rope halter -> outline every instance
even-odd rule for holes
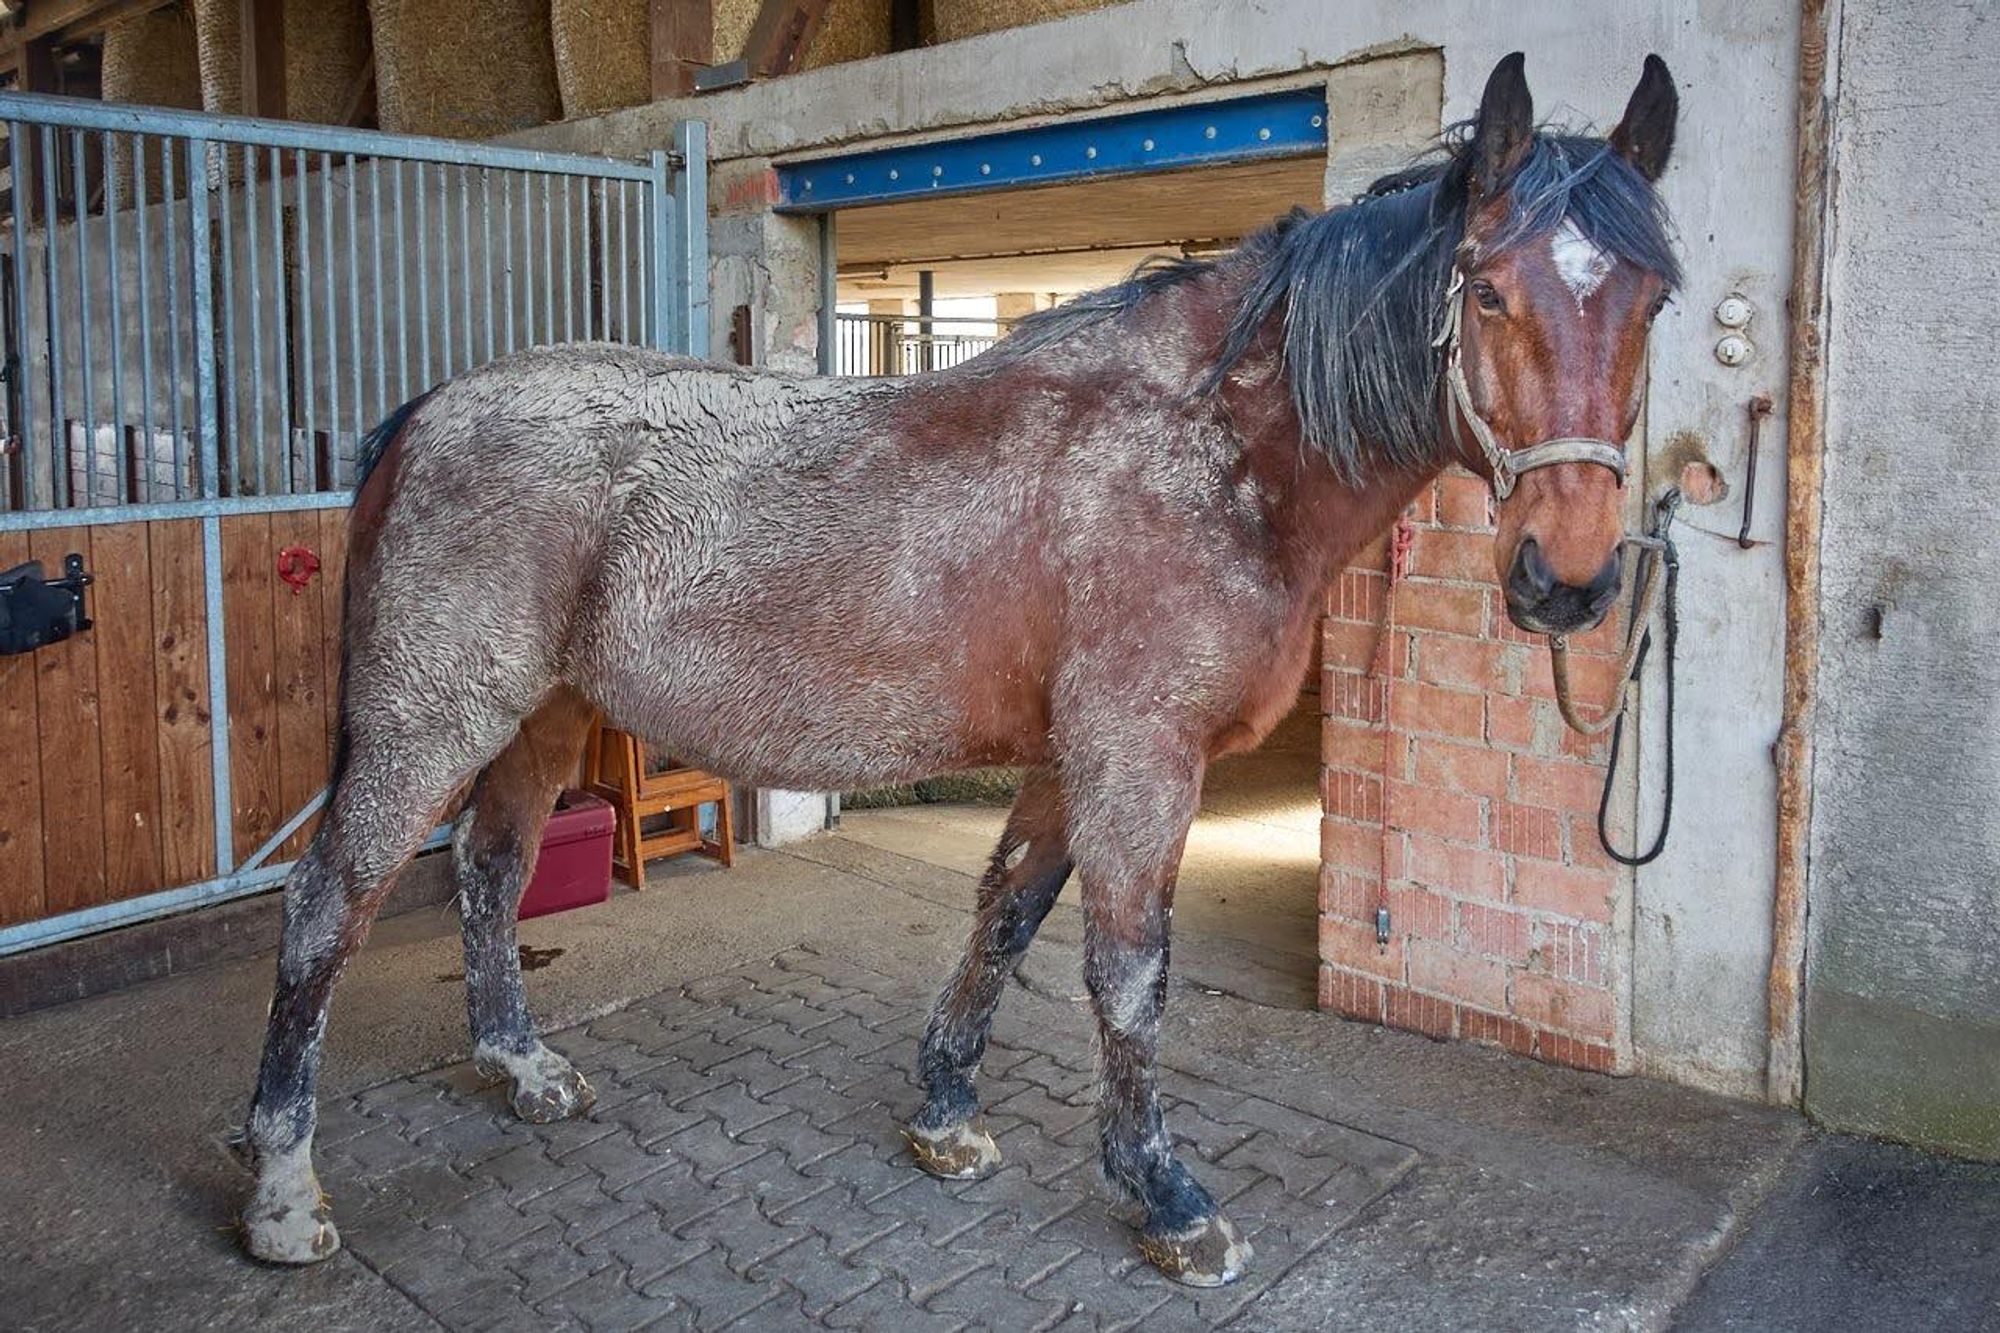
[[[1459,440],[1460,422],[1469,430],[1489,465],[1491,485],[1498,501],[1508,499],[1520,474],[1543,467],[1567,463],[1596,463],[1613,471],[1622,487],[1626,477],[1625,451],[1613,441],[1584,437],[1556,437],[1524,448],[1510,449],[1503,447],[1474,404],[1463,367],[1461,331],[1465,277],[1464,270],[1455,263],[1446,295],[1443,323],[1432,345],[1446,349],[1445,379],[1449,387],[1449,419],[1455,443]]]

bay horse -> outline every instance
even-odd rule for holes
[[[917,1063],[926,1098],[905,1129],[919,1167],[951,1179],[990,1173],[1000,1154],[980,1125],[974,1081],[1001,988],[1074,869],[1081,876],[1086,980],[1099,1030],[1102,1170],[1142,1216],[1140,1248],[1160,1269],[1192,1285],[1224,1284],[1244,1272],[1251,1247],[1176,1154],[1155,1093],[1176,868],[1209,762],[1256,745],[1296,699],[1329,579],[1452,461],[1492,478],[1499,500],[1495,567],[1516,624],[1548,633],[1594,625],[1618,593],[1624,440],[1635,424],[1648,329],[1678,278],[1658,180],[1673,142],[1678,95],[1663,62],[1651,56],[1621,121],[1605,139],[1538,129],[1518,53],[1494,69],[1473,122],[1445,135],[1440,152],[1340,209],[1289,218],[1217,260],[1172,260],[1029,320],[993,350],[959,367],[896,381],[820,378],[722,368],[621,346],[558,346],[519,353],[452,380],[396,412],[373,433],[351,520],[338,755],[326,816],[287,880],[276,988],[247,1134],[258,1174],[241,1222],[250,1254],[286,1264],[324,1259],[339,1242],[310,1160],[329,996],[388,889],[454,791],[473,784],[452,839],[474,1060],[531,1122],[585,1113],[594,1095],[580,1072],[539,1040],[525,1003],[515,943],[516,906],[553,802],[595,715],[734,780],[788,789],[844,789],[1000,763],[1029,770],[980,887],[970,944],[931,1017]]]

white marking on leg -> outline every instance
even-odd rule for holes
[[[1612,271],[1612,262],[1600,247],[1583,233],[1573,220],[1565,219],[1552,235],[1550,246],[1552,258],[1558,275],[1572,294],[1581,313],[1585,300],[1599,288]]]
[[[1132,1032],[1152,1002],[1164,961],[1156,953],[1117,989],[1108,1006],[1107,1018],[1114,1029],[1122,1033]]]

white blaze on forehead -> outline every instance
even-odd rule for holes
[[[1573,220],[1565,219],[1553,235],[1551,241],[1551,254],[1558,275],[1571,292],[1580,311],[1585,300],[1592,295],[1609,275],[1613,266],[1611,260],[1597,244],[1584,235]]]

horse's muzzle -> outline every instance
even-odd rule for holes
[[[1588,584],[1569,584],[1559,580],[1531,536],[1520,541],[1503,586],[1509,618],[1521,629],[1534,633],[1571,633],[1591,628],[1600,623],[1616,599],[1622,582],[1622,550],[1616,550]]]

